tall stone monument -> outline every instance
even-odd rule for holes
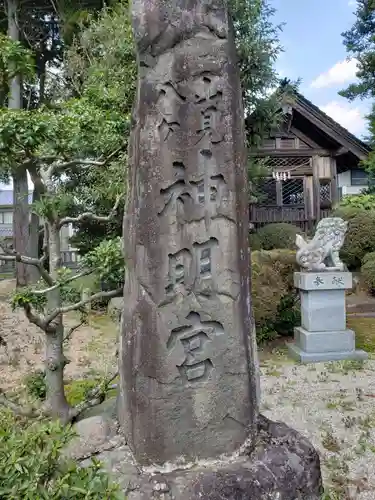
[[[128,444],[139,467],[161,470],[167,462],[169,471],[179,471],[183,461],[186,474],[178,479],[178,472],[155,484],[147,478],[128,499],[155,498],[195,499],[244,498],[276,498],[290,500],[292,491],[308,492],[316,500],[320,489],[319,459],[309,443],[292,431],[258,418],[258,380],[255,337],[251,321],[250,276],[248,241],[248,206],[241,89],[233,36],[224,0],[132,0],[133,29],[138,53],[139,78],[130,142],[129,198],[124,221],[124,248],[127,268],[120,348],[120,383],[119,420]],[[246,463],[247,458],[241,458],[241,465],[233,465],[239,456],[253,454],[254,464]],[[276,469],[283,477],[279,485],[275,472],[269,472],[274,455]],[[288,460],[289,446],[295,446],[293,453],[301,460]],[[229,464],[231,468],[219,473],[216,469]],[[200,460],[205,460],[205,471],[199,469]],[[282,490],[279,496],[263,496]],[[294,477],[282,472],[286,466]],[[206,464],[216,462],[215,471]],[[170,480],[174,486],[166,488]]]
[[[140,78],[131,139],[130,159],[131,177],[130,199],[124,228],[127,269],[125,292],[127,299],[123,322],[122,392],[125,428],[136,457],[142,463],[163,463],[181,456],[206,458],[237,449],[254,430],[257,412],[256,375],[249,336],[251,329],[246,170],[241,90],[233,42],[230,38],[226,13],[219,1],[137,1],[133,1],[133,26],[139,53]]]

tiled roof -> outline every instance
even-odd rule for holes
[[[0,190],[0,206],[12,206],[13,204],[13,190]],[[29,204],[33,203],[32,202],[32,191],[30,191],[29,194]]]

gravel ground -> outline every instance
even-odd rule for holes
[[[6,300],[6,294],[2,295],[5,287],[4,282],[0,282],[0,389],[7,390],[14,388],[22,384],[26,375],[35,370],[43,367],[44,349],[44,333],[34,325],[30,324],[21,310],[13,311]],[[90,320],[90,324],[81,327],[75,331],[66,351],[66,356],[70,361],[65,370],[65,376],[67,380],[74,379],[81,379],[87,376],[94,376],[112,372],[116,363],[114,354],[117,334],[115,325],[105,316],[98,316]],[[71,327],[77,323],[77,317],[74,313],[65,318],[66,326]],[[1,342],[1,338],[6,342],[6,346]],[[11,288],[12,282],[7,289]]]
[[[375,359],[364,362],[338,362],[304,365],[296,364],[289,360],[282,351],[275,355],[266,356],[261,363],[262,413],[270,419],[283,421],[294,428],[309,439],[320,453],[324,482],[334,500],[375,500]]]
[[[297,364],[287,358],[284,348],[268,353],[261,352],[262,413],[271,419],[283,421],[310,439],[320,453],[324,482],[331,494],[324,500],[375,500],[375,358],[365,362],[337,362],[322,364],[303,365]],[[22,311],[13,312],[5,300],[14,283],[3,280],[0,284],[0,335],[7,343],[7,349],[0,345],[0,388],[5,390],[20,385],[26,374],[42,366],[43,358],[43,335],[39,329],[29,324]],[[102,373],[113,368],[113,355],[116,332],[113,324],[104,316],[96,321],[77,330],[69,346],[68,357],[71,361],[66,370],[66,378],[80,378],[95,373]],[[76,322],[73,315],[67,319],[70,326]]]

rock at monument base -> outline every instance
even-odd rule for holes
[[[92,456],[105,450],[116,446],[119,441],[117,434],[117,429],[118,425],[113,419],[103,415],[97,415],[85,419],[78,422],[74,425],[74,429],[77,435],[68,445],[63,452],[63,457],[79,460]]]
[[[258,441],[255,449],[249,454],[244,454],[201,464],[186,470],[177,470],[167,473],[138,473],[139,469],[132,461],[132,455],[126,446],[105,452],[97,457],[120,485],[127,496],[127,500],[148,500],[152,499],[175,500],[270,500],[321,500],[322,486],[319,456],[309,441],[294,430],[281,423],[271,421],[260,415]]]
[[[101,416],[116,420],[118,411],[117,410],[117,406],[118,396],[114,396],[105,400],[100,404],[93,407],[89,408],[83,412],[79,415],[76,421],[78,422],[94,417]]]

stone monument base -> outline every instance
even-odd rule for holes
[[[324,331],[310,332],[301,327],[297,327],[294,331],[294,342],[287,344],[290,356],[302,363],[323,362],[346,360],[365,360],[369,357],[365,351],[355,349],[355,333],[350,329],[334,331]]]
[[[320,500],[322,493],[322,485],[319,456],[309,441],[283,423],[271,421],[260,415],[259,420],[257,446],[252,450],[247,449],[245,444],[237,453],[227,457],[219,457],[215,460],[199,462],[195,464],[167,464],[161,469],[143,469],[134,462],[129,449],[126,445],[116,446],[95,456],[120,485],[128,500],[149,500],[153,499],[166,500],[263,500],[267,499],[288,500]],[[87,455],[81,465],[88,465]]]
[[[300,291],[301,313],[301,326],[294,329],[294,343],[288,345],[289,355],[302,363],[335,361],[342,360],[364,360],[368,357],[366,352],[355,349],[355,332],[346,328],[346,305],[345,290],[352,288],[352,273],[340,271],[336,272],[328,271],[326,272],[295,272],[294,277],[294,284]]]

